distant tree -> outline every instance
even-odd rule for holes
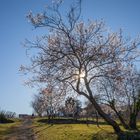
[[[34,109],[35,113],[37,113],[38,116],[42,117],[43,113],[44,113],[46,108],[46,104],[44,103],[45,101],[45,99],[43,95],[41,94],[37,94],[39,95],[35,95],[32,102],[31,103],[32,108]]]
[[[63,117],[67,117],[67,115],[66,111],[65,106],[63,106],[63,105],[58,108],[59,115],[57,116]]]
[[[95,117],[96,111],[95,107],[94,109],[93,107],[91,103],[91,101],[90,103],[89,101],[85,103],[86,105],[84,109],[86,112],[86,116],[90,118]]]
[[[76,100],[76,104],[75,109],[74,118],[77,120],[78,117],[80,117],[80,114],[82,110],[82,104],[80,100]]]
[[[11,120],[10,119],[15,117],[16,113],[14,112],[2,110],[0,108],[0,123],[9,123],[14,121]]]
[[[7,121],[6,115],[5,111],[1,110],[0,111],[0,123],[6,123]]]
[[[79,115],[81,111],[81,102],[80,101],[75,99],[71,97],[68,97],[65,102],[65,111],[68,117],[73,117],[74,119],[78,119],[77,118]]]
[[[54,91],[53,87],[49,86],[49,88],[46,88],[43,90],[42,91],[43,96],[44,94],[46,107],[45,111],[47,112],[48,117],[49,121],[52,117],[52,120],[58,113],[58,111],[62,101],[62,96],[59,94],[55,93],[55,89]]]
[[[34,48],[38,50],[38,53],[33,56],[31,60],[32,63],[30,67],[25,67],[21,66],[22,70],[26,70],[34,74],[31,83],[46,83],[51,80],[56,83],[57,83],[56,87],[63,87],[67,88],[67,94],[72,93],[72,92],[83,96],[90,101],[101,117],[109,124],[113,127],[115,132],[119,135],[123,132],[115,120],[114,120],[103,111],[99,103],[95,100],[94,96],[96,93],[96,83],[101,79],[99,78],[108,77],[111,79],[120,79],[120,72],[124,66],[125,67],[128,62],[130,62],[139,56],[139,52],[138,47],[140,40],[138,39],[133,40],[124,38],[121,30],[115,33],[107,30],[103,21],[92,21],[84,22],[80,19],[81,11],[81,0],[77,0],[77,2],[71,6],[66,18],[61,14],[60,5],[62,4],[62,0],[52,4],[52,7],[48,7],[46,11],[40,14],[34,15],[30,12],[27,17],[35,28],[40,27],[48,28],[47,34],[38,39],[34,42],[27,41],[26,46],[29,50]]]
[[[35,95],[33,101],[32,100],[31,105],[34,110],[40,117],[44,114],[48,114],[47,115],[49,118],[49,120],[55,116],[58,112],[58,109],[62,101],[62,97],[64,97],[59,94],[55,94],[54,91],[54,90],[50,85],[49,88],[46,88],[42,90],[41,91],[39,94]]]
[[[16,117],[16,113],[15,112],[7,111],[6,112],[6,117],[9,118],[15,118]]]

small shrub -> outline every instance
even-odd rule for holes
[[[7,121],[7,120],[6,116],[5,111],[0,111],[0,123],[6,123]]]
[[[14,118],[13,117],[13,114],[12,117],[10,116],[9,115],[9,111],[8,114],[6,111],[0,110],[0,123],[10,123],[14,122],[14,121],[7,119],[10,117],[10,118]],[[11,111],[10,114],[11,115]]]

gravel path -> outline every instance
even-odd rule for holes
[[[32,124],[32,120],[30,119],[25,119],[22,124],[23,125],[21,125],[18,127],[13,128],[12,133],[13,131],[13,133],[9,135],[6,139],[7,140],[36,140],[36,139],[33,132],[31,125]]]

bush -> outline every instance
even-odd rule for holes
[[[2,110],[0,110],[0,123],[10,123],[14,122],[14,121],[7,119],[9,118],[13,118],[15,116],[10,114],[16,114],[14,113],[9,112],[11,113],[9,114],[10,113]]]
[[[6,116],[5,111],[0,111],[0,123],[6,123],[7,121],[7,120]]]

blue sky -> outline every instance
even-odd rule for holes
[[[37,93],[36,89],[31,89],[23,85],[23,82],[26,78],[18,72],[19,68],[21,64],[26,64],[30,61],[26,58],[25,50],[22,46],[22,42],[27,38],[30,40],[34,39],[36,35],[40,35],[46,31],[42,29],[42,30],[35,29],[28,23],[26,17],[27,13],[31,10],[34,12],[41,12],[45,6],[51,2],[51,0],[0,0],[0,108],[7,110],[14,111],[17,113],[32,113],[32,110],[30,106],[30,102],[32,98],[33,94]],[[103,19],[106,23],[113,31],[117,31],[121,28],[124,30],[125,34],[133,37],[140,34],[140,0],[83,0],[82,9],[82,14],[83,19]],[[68,6],[69,0],[63,0],[66,1],[63,7],[63,12]]]

